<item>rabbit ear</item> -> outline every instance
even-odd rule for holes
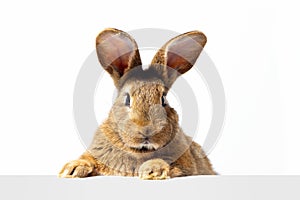
[[[176,80],[177,77],[191,69],[195,63],[198,57],[206,43],[207,40],[205,35],[201,32],[197,31],[191,31],[193,32],[188,32],[180,35],[174,38],[169,41],[157,52],[152,61],[151,66],[157,67],[163,75],[167,87],[171,87],[172,83]]]
[[[142,64],[141,61],[137,45],[134,39],[128,34],[120,30],[114,29],[106,29],[99,34],[96,39],[96,48],[99,61],[103,67],[111,76],[116,86],[118,85],[118,80],[129,70],[133,68]]]

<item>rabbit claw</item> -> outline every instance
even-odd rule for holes
[[[161,180],[170,178],[169,175],[169,164],[164,161],[165,160],[159,159],[152,159],[154,160],[149,160],[145,162],[140,166],[139,171],[139,178],[143,179],[144,180]]]
[[[65,165],[60,172],[58,176],[62,178],[81,178],[86,177],[93,171],[93,167],[91,163],[83,159],[81,159],[77,160],[71,161],[66,164]]]

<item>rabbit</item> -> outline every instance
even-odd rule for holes
[[[127,33],[117,29],[109,28],[99,33],[96,39],[96,47],[98,59],[103,68],[109,73],[118,91],[118,94],[106,120],[99,126],[89,147],[78,159],[65,164],[59,173],[59,177],[76,178],[105,175],[126,176],[136,176],[145,180],[159,180],[177,177],[196,175],[216,175],[208,158],[200,145],[193,141],[191,137],[187,136],[179,126],[177,113],[168,103],[166,98],[168,91],[178,76],[192,68],[206,43],[207,39],[203,32],[193,31],[182,34],[170,40],[157,52],[148,68],[143,68],[137,44],[133,38]]]

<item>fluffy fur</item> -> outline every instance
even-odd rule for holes
[[[100,126],[96,132],[93,141],[87,150],[79,159],[67,163],[59,173],[59,177],[84,177],[100,175],[138,176],[143,179],[164,179],[172,177],[195,175],[214,175],[215,173],[207,157],[198,144],[192,141],[190,137],[184,134],[178,123],[178,116],[175,110],[168,105],[166,98],[169,89],[178,76],[186,72],[194,65],[206,42],[206,38],[203,33],[196,31],[189,32],[178,36],[166,43],[157,53],[148,69],[142,68],[137,45],[133,38],[125,32],[115,29],[106,29],[96,37],[96,47],[99,60],[102,66],[111,76],[118,90],[118,95],[112,107],[108,117]]]

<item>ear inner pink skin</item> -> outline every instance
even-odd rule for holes
[[[97,53],[99,61],[104,68],[112,77],[116,85],[118,81],[128,70],[133,68],[142,64],[140,58],[137,45],[133,38],[126,33],[115,29],[108,29],[102,32],[97,36],[96,41],[96,45]]]

